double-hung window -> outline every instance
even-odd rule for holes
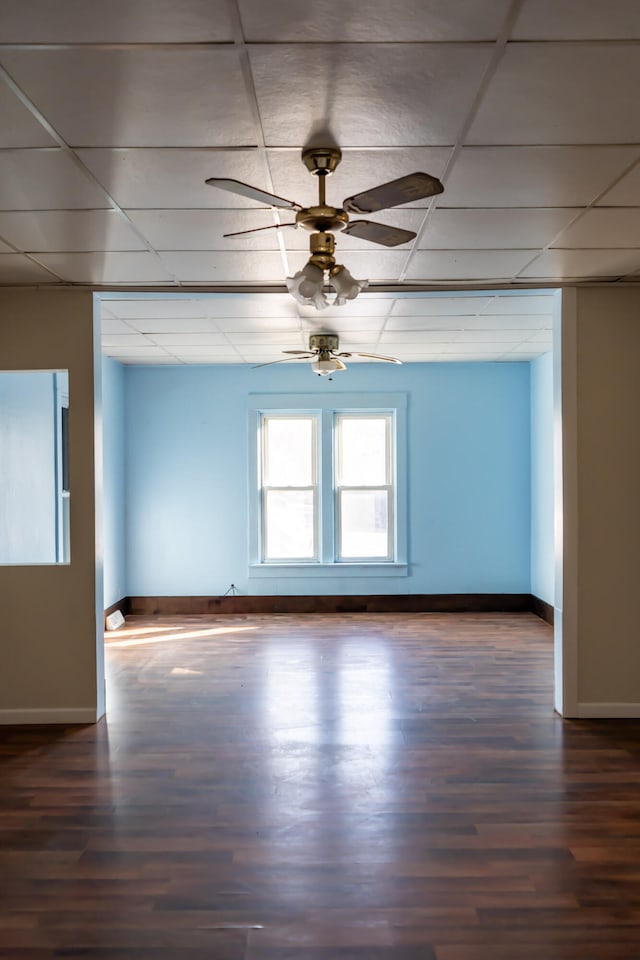
[[[251,400],[250,504],[251,576],[406,575],[406,525],[404,489],[404,395],[378,396],[334,395],[311,395],[255,396]]]

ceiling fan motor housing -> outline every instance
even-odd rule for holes
[[[309,340],[309,350],[328,351],[338,351],[339,339],[338,335],[332,334],[311,334]]]

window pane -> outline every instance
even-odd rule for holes
[[[265,559],[313,559],[315,555],[314,518],[314,498],[312,490],[268,490],[265,499]]]
[[[268,486],[309,486],[313,484],[313,418],[287,418],[265,417],[263,422],[264,434],[264,466],[265,474],[264,483]]]
[[[338,420],[339,446],[338,484],[350,486],[371,486],[386,485],[388,481],[387,472],[387,417],[372,418],[339,416]]]
[[[340,554],[343,559],[352,558],[385,558],[389,554],[388,531],[388,513],[387,490],[342,490],[340,494]]]

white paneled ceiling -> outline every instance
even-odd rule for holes
[[[640,282],[640,130],[636,97],[640,82],[640,3],[636,0],[405,0],[325,0],[320,5],[285,0],[58,0],[3,0],[0,4],[0,285],[78,284],[134,290],[142,286],[181,292],[187,299],[112,299],[105,303],[105,351],[125,362],[259,362],[286,347],[305,346],[309,331],[339,331],[344,343],[409,359],[525,359],[549,349],[550,294],[513,296],[514,291],[579,282]],[[352,236],[337,235],[337,256],[356,276],[370,279],[369,291],[340,311],[307,312],[282,293],[284,278],[300,268],[308,255],[308,234],[292,228],[226,238],[225,233],[284,223],[293,215],[205,185],[206,177],[232,177],[307,206],[315,202],[317,184],[300,162],[301,149],[311,143],[341,146],[343,161],[326,185],[330,203],[420,169],[441,178],[446,189],[438,197],[371,215],[372,219],[416,232],[416,239],[391,250]],[[468,295],[405,296],[408,290],[453,288],[468,288]],[[206,288],[238,292],[205,300],[196,294]],[[477,285],[506,292],[470,294]]]
[[[308,348],[309,334],[324,332],[339,333],[341,350],[381,353],[408,362],[474,360],[512,361],[529,360],[551,349],[554,294],[551,290],[528,294],[511,291],[486,292],[481,294],[449,293],[400,294],[388,292],[364,294],[355,302],[319,313],[312,308],[299,308],[288,294],[271,293],[135,295],[105,293],[101,296],[104,351],[124,363],[268,363],[284,358],[283,350]]]

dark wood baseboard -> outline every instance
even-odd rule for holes
[[[346,613],[486,612],[532,612],[532,599],[530,594],[444,594],[422,595],[405,594],[401,595],[277,596],[193,596],[129,597],[127,613],[131,615],[263,614]]]
[[[531,594],[531,611],[536,615],[551,625],[554,625],[554,607],[545,601]]]

